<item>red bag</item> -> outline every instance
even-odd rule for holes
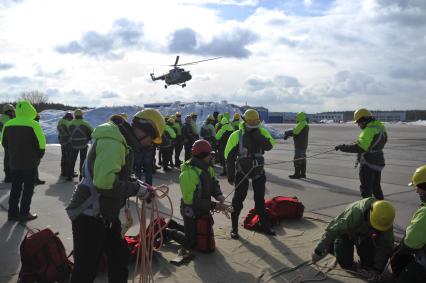
[[[164,218],[161,217],[156,219],[148,226],[146,231],[147,235],[151,229],[154,229],[154,234],[158,234],[155,237],[154,241],[154,245],[155,249],[156,249],[160,248],[161,240],[161,235],[156,233],[158,232],[158,231],[167,225]],[[130,257],[131,261],[136,261],[136,259],[138,251],[141,247],[140,242],[139,244],[140,239],[140,235],[139,234],[135,236],[124,236],[125,241],[126,240],[130,253]],[[149,238],[146,240],[149,242]]]
[[[243,227],[246,229],[251,230],[260,230],[261,228],[260,218],[258,214],[256,214],[255,209],[250,209],[250,210],[244,219],[243,223]],[[270,227],[271,227],[275,226],[278,222],[278,218],[277,217],[273,211],[267,207],[265,207],[265,211],[269,219],[269,223]]]
[[[66,255],[64,246],[57,233],[54,233],[48,228],[34,233],[27,233],[20,246],[20,251],[22,266],[19,275],[19,282],[24,283],[31,283],[35,282],[44,283],[48,283],[63,280],[68,278],[72,269],[72,264]]]
[[[303,215],[304,209],[304,205],[299,201],[297,197],[291,197],[277,196],[265,202],[265,206],[271,209],[272,212],[280,219],[300,219]]]
[[[196,219],[196,249],[201,252],[207,252],[205,253],[214,252],[215,250],[215,243],[213,227],[214,222],[212,217],[211,215],[207,215],[205,216],[201,216]]]

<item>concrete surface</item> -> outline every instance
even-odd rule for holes
[[[292,171],[293,144],[290,138],[286,141],[280,140],[273,150],[266,154],[267,190],[267,197],[272,197],[277,195],[296,196],[304,203],[306,212],[313,219],[305,219],[304,225],[293,223],[283,223],[278,229],[277,239],[271,240],[258,234],[253,238],[252,232],[244,231],[241,245],[236,241],[231,241],[228,236],[230,225],[230,221],[222,215],[215,215],[215,225],[218,247],[215,255],[197,256],[196,260],[188,266],[176,268],[167,263],[173,256],[177,249],[166,246],[154,262],[157,280],[167,282],[231,282],[235,281],[256,282],[272,281],[277,282],[299,282],[303,275],[272,276],[280,264],[290,268],[308,259],[312,249],[324,230],[325,224],[313,218],[328,219],[340,213],[346,205],[360,198],[358,175],[358,170],[353,168],[355,155],[332,151],[308,159],[307,180],[292,180],[287,177]],[[60,147],[50,144],[40,167],[40,178],[47,181],[46,185],[37,186],[32,201],[32,211],[40,215],[37,219],[26,224],[7,221],[7,212],[10,184],[0,183],[0,282],[16,282],[20,266],[19,245],[29,228],[41,228],[48,227],[59,232],[68,252],[72,250],[71,224],[64,211],[74,189],[74,185],[59,178]],[[387,125],[389,140],[385,150],[386,166],[382,175],[382,186],[386,199],[393,202],[397,210],[395,229],[396,235],[401,235],[419,204],[418,196],[407,185],[415,168],[426,163],[426,132],[424,127],[403,125]],[[355,141],[360,130],[353,124],[339,125],[311,125],[308,157],[332,149],[335,145]],[[177,180],[179,172],[164,173],[160,169],[154,177],[154,184],[168,184],[174,206],[178,207],[180,192]],[[253,265],[260,264],[260,269],[252,269],[239,263],[239,257],[231,252],[242,246],[248,247],[247,251],[241,252],[244,256],[249,256],[259,259]],[[292,253],[292,260],[281,259],[273,249],[284,249],[280,245],[289,241],[288,237],[296,237],[300,231],[310,231],[304,237],[300,237],[285,249],[286,253]],[[331,271],[324,282],[364,282],[360,279],[338,271],[334,276]],[[251,189],[244,204],[243,216],[254,204]],[[221,177],[221,186],[226,196],[233,190],[227,183],[225,178]],[[220,268],[225,255],[229,265],[216,274],[215,268]],[[274,261],[265,260],[265,254],[277,255]],[[211,269],[210,276],[200,274],[199,270],[208,270]],[[283,130],[294,125],[273,125]],[[105,275],[100,275],[96,282],[106,282]],[[3,164],[0,164],[0,178],[3,179]],[[191,273],[191,278],[182,279],[181,275]],[[128,233],[135,234],[137,229],[136,224]],[[175,216],[179,220],[181,215],[175,210]],[[3,159],[3,148],[0,148],[0,158]],[[163,211],[170,210],[164,205]],[[263,246],[257,248],[254,243]],[[265,246],[266,252],[261,250]],[[308,273],[313,271],[304,269]]]

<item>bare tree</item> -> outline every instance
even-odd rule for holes
[[[30,90],[32,91],[27,91],[22,93],[20,97],[20,99],[29,101],[30,102],[34,105],[38,105],[47,103],[49,99],[49,97],[45,94],[44,93],[37,90]]]

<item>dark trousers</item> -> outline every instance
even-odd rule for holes
[[[108,282],[113,283],[127,283],[128,275],[129,252],[125,240],[121,238],[121,224],[118,219],[107,225],[100,219],[94,217],[83,215],[79,215],[76,220],[72,222],[72,226],[74,250],[74,266],[71,278],[71,283],[86,283],[93,282],[96,276],[101,256],[104,253],[107,258],[108,270]]]
[[[375,198],[379,200],[383,200],[384,198],[381,186],[381,173],[380,171],[376,171],[372,169],[365,165],[361,165],[359,170],[360,188],[362,198],[372,197],[370,196],[374,195]]]
[[[82,172],[82,168],[87,155],[88,147],[87,145],[86,147],[79,149],[71,148],[71,151],[69,163],[70,165],[68,169],[68,177],[73,177],[74,173],[74,169],[77,158],[80,153],[80,167],[79,165],[80,178],[81,180]]]
[[[294,156],[295,162],[294,160],[295,175],[305,175],[306,173],[306,149],[301,149],[295,148],[295,152]]]
[[[404,267],[399,275],[394,282],[399,283],[407,283],[405,282],[414,283],[422,283],[426,282],[426,269],[414,261],[411,261],[409,264]]]
[[[247,195],[249,184],[249,178],[242,180],[244,176],[241,172],[237,172],[235,180],[235,185],[238,185],[241,181],[241,184],[237,187],[235,189],[234,195],[232,200],[232,204],[234,211],[231,215],[232,224],[232,228],[236,230],[238,229],[238,221],[239,215],[243,207],[243,203]],[[263,173],[252,180],[252,184],[254,193],[255,211],[260,217],[260,221],[262,226],[268,226],[268,218],[265,211],[265,199],[264,201],[265,193],[265,189],[266,177],[264,173]]]
[[[183,148],[183,143],[180,141],[176,141],[176,142],[174,146],[174,156],[175,164],[176,166],[180,164],[181,163],[180,159],[180,155]]]
[[[162,163],[161,163],[163,167],[172,166],[173,166],[172,156],[173,156],[173,146],[166,148],[160,148],[159,153],[162,157]]]
[[[36,168],[31,169],[21,170],[11,170],[12,180],[12,185],[9,198],[9,204],[8,217],[15,217],[19,215],[27,215],[30,211],[30,207],[33,194],[34,190],[34,183]]]
[[[71,147],[70,143],[66,143],[68,144],[61,144],[61,176],[67,176],[68,173],[69,161],[71,153]],[[73,171],[72,174],[74,173]]]
[[[167,240],[173,240],[188,250],[193,249],[196,245],[196,217],[189,217],[185,215],[184,210],[183,212],[181,208],[181,213],[184,221],[184,225],[176,225],[170,226],[166,229],[167,235]]]
[[[9,166],[9,154],[7,150],[5,150],[4,153],[4,166],[5,180],[7,181],[11,181],[12,177],[11,174],[11,170]]]
[[[184,157],[185,161],[186,161],[190,159],[192,154],[191,152],[192,150],[192,143],[188,143],[190,142],[184,144],[185,154],[184,152],[185,159]]]
[[[226,173],[226,161],[224,155],[225,147],[226,149],[227,140],[223,141],[224,140],[220,140],[219,143],[219,150],[218,154],[220,157],[220,163],[223,169],[223,173]]]
[[[335,255],[337,261],[342,268],[352,268],[354,261],[354,247],[356,247],[357,253],[359,255],[360,259],[361,266],[364,268],[368,268],[373,266],[374,262],[375,252],[375,247],[373,239],[367,238],[363,240],[358,243],[353,239],[349,238],[348,235],[343,235],[336,239],[334,243],[334,248],[332,253]]]
[[[147,150],[143,150],[145,151],[135,153],[134,166],[134,172],[136,176],[138,179],[142,179],[142,169],[144,170],[145,178],[145,182],[151,185],[152,185],[152,181],[154,168],[154,160],[155,148],[152,149]]]

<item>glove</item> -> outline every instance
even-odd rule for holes
[[[225,200],[225,197],[223,195],[219,195],[217,198],[217,199],[219,202],[219,203],[223,204]]]
[[[155,196],[155,195],[154,191],[150,185],[139,180],[137,181],[139,188],[136,196],[144,200],[148,203],[150,203]]]
[[[336,151],[341,150],[344,145],[343,144],[335,146],[335,149]]]
[[[327,255],[326,253],[322,254],[317,250],[315,249],[313,253],[312,254],[312,259],[311,259],[313,264],[314,264],[323,258]]]

